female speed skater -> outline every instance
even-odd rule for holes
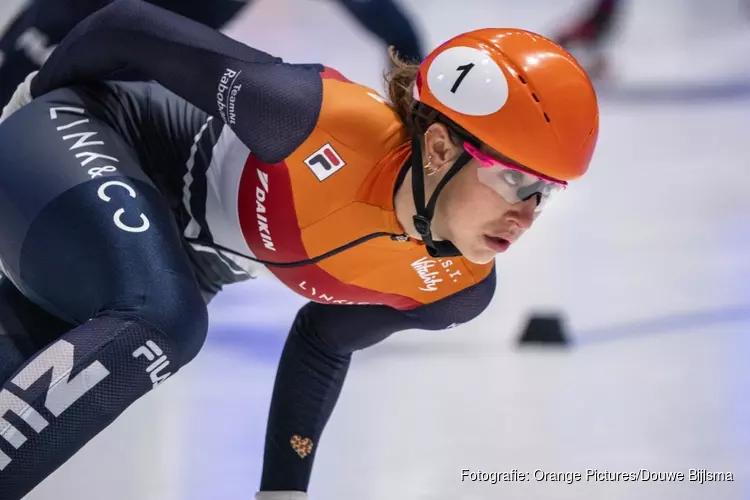
[[[341,391],[353,353],[407,329],[442,330],[476,319],[490,303],[496,286],[494,259],[518,241],[552,200],[588,170],[598,135],[598,104],[590,80],[573,58],[554,42],[527,31],[492,27],[461,34],[439,46],[418,66],[394,60],[386,98],[319,64],[291,64],[249,47],[210,28],[140,0],[118,0],[80,23],[61,43],[41,69],[24,80],[5,109],[0,126],[0,300],[0,416],[0,499],[17,500],[34,488],[143,395],[163,383],[199,353],[207,333],[207,303],[226,285],[253,277],[262,265],[308,302],[295,317],[279,363],[268,418],[259,500],[305,500],[320,438]],[[149,77],[151,82],[121,82],[116,75],[134,69]]]

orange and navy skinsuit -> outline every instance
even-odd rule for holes
[[[60,45],[31,84],[32,96],[39,96],[54,89],[112,77],[120,70],[137,70],[178,96],[181,104],[152,102],[148,105],[167,114],[183,108],[204,114],[204,123],[194,135],[190,159],[162,188],[175,199],[184,237],[206,260],[196,267],[201,284],[215,293],[224,284],[244,279],[253,273],[253,263],[246,256],[269,262],[268,270],[295,292],[311,300],[296,317],[280,363],[269,416],[262,490],[306,490],[317,444],[343,384],[352,352],[376,343],[395,332],[412,328],[440,330],[472,320],[486,308],[496,288],[493,265],[474,265],[462,257],[431,259],[421,243],[404,237],[394,211],[394,194],[409,164],[409,143],[398,117],[377,94],[320,65],[293,65],[248,47],[210,29],[137,0],[119,0],[81,23]],[[306,265],[284,266],[279,264],[305,261],[344,248],[333,256]],[[179,123],[165,123],[161,128],[167,138],[181,129]],[[303,450],[292,436],[306,437],[313,446]]]

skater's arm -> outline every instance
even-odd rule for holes
[[[135,71],[157,82],[206,112],[224,121],[260,160],[269,163],[280,162],[302,143],[315,126],[322,101],[322,82],[320,74],[324,68],[319,65],[292,65],[261,51],[249,47],[211,28],[139,0],[117,0],[80,23],[60,44],[31,83],[31,95],[35,97],[54,89],[88,81],[112,78],[123,70]]]
[[[494,269],[484,281],[440,301],[408,311],[401,311],[384,306],[329,305],[310,303],[301,309],[293,325],[282,354],[272,398],[266,439],[263,476],[261,487],[263,491],[279,490],[306,491],[320,437],[338,399],[353,352],[374,345],[396,332],[409,329],[442,330],[475,318],[488,306],[495,289],[495,274]],[[299,437],[292,446],[292,440],[295,435]]]

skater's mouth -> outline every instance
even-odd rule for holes
[[[510,240],[502,237],[489,235],[484,235],[485,242],[488,247],[497,253],[505,252],[509,248],[511,244]]]

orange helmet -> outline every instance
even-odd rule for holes
[[[438,111],[483,143],[529,169],[561,181],[575,180],[586,172],[597,141],[599,124],[596,94],[586,73],[570,54],[551,40],[530,32],[517,29],[496,28],[478,30],[462,34],[448,41],[429,54],[421,65],[414,90],[416,100]]]

